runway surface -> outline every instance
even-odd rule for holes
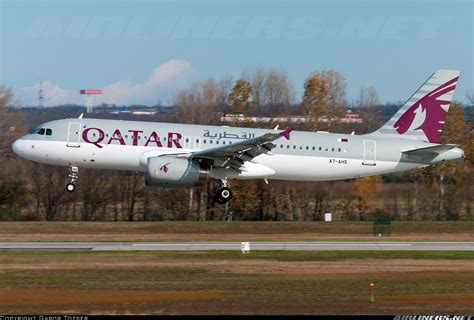
[[[139,250],[160,251],[185,251],[208,250],[241,250],[241,242],[0,242],[0,251],[135,251]],[[379,241],[377,242],[250,242],[250,250],[257,250],[340,250],[354,251],[363,250],[392,251],[398,250],[415,251],[474,251],[474,242],[385,242]]]

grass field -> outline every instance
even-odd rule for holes
[[[373,236],[373,222],[352,222],[346,221],[324,222],[208,222],[33,222],[24,222],[0,222],[0,241],[201,241],[254,241],[258,240],[277,241],[329,240],[340,241],[374,240],[379,238]],[[393,221],[392,226],[392,236],[382,238],[389,241],[474,241],[474,221],[447,221],[441,222],[421,221],[405,222]]]
[[[474,252],[412,252],[408,251],[325,252],[289,251],[261,251],[244,254],[234,251],[192,252],[0,252],[0,314],[69,313],[110,314],[469,314],[474,312]],[[376,285],[376,303],[369,303],[368,285],[373,281]]]

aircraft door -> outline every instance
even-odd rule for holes
[[[70,122],[68,127],[67,144],[68,147],[80,147],[81,126],[81,123],[77,122]]]
[[[376,164],[376,142],[373,140],[364,140],[364,155],[362,164],[364,165],[368,165],[375,166]]]

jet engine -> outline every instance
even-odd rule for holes
[[[196,162],[186,158],[179,158],[172,156],[156,156],[147,158],[147,169],[145,177],[145,184],[148,186],[154,186],[166,188],[192,188],[196,183],[207,179],[209,175],[209,170]]]

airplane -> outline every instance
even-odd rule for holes
[[[227,181],[237,179],[286,180],[301,181],[318,181],[348,179],[404,171],[464,157],[464,151],[453,144],[440,144],[440,138],[460,72],[455,70],[438,70],[423,84],[383,126],[374,132],[362,135],[295,131],[291,128],[284,130],[256,128],[113,120],[83,118],[55,120],[40,125],[13,143],[12,148],[19,157],[45,164],[69,167],[70,182],[65,186],[68,192],[75,192],[79,174],[79,167],[88,168],[136,171],[145,173],[145,185],[166,188],[189,188],[208,179],[218,179],[221,187],[215,196],[217,204],[226,204],[234,195]]]

